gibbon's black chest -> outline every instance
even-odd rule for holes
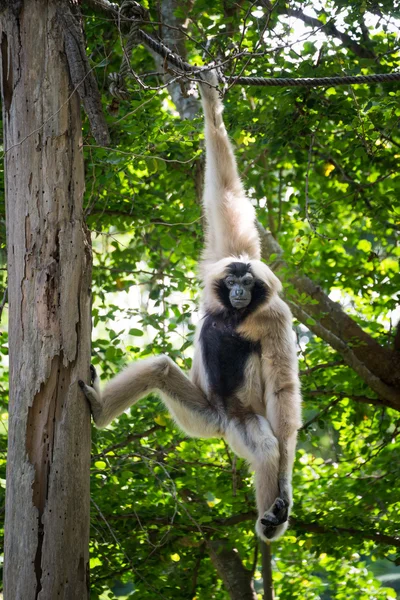
[[[229,398],[239,389],[243,382],[245,369],[248,359],[252,353],[261,353],[261,347],[259,342],[255,343],[246,339],[237,332],[238,319],[231,319],[223,314],[210,314],[205,317],[200,337],[203,359],[211,390],[223,399]]]

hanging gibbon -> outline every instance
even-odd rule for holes
[[[258,514],[255,530],[262,540],[274,540],[283,534],[287,527],[292,498],[291,482],[297,431],[301,423],[300,408],[301,402],[299,378],[291,312],[279,295],[281,283],[268,266],[261,261],[261,250],[254,209],[246,194],[239,176],[235,157],[223,120],[223,105],[217,89],[218,81],[213,71],[202,74],[201,92],[205,123],[206,165],[203,203],[207,226],[205,234],[206,242],[200,266],[203,289],[201,304],[202,317],[196,330],[194,362],[188,378],[168,356],[160,355],[133,363],[115,377],[100,391],[98,376],[92,366],[90,386],[81,381],[79,383],[90,405],[95,424],[101,428],[152,391],[158,394],[180,428],[190,436],[206,438],[223,437],[237,455],[247,460],[255,475],[255,485]]]

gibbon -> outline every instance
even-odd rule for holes
[[[206,161],[204,195],[203,201],[207,225],[205,248],[200,266],[203,288],[201,303],[202,317],[196,331],[193,365],[189,379],[168,356],[159,355],[132,364],[112,379],[101,393],[97,373],[91,368],[91,386],[78,382],[90,404],[95,424],[101,428],[129,407],[151,392],[156,391],[180,428],[191,437],[223,437],[237,455],[247,460],[255,475],[255,485],[258,514],[255,530],[262,540],[274,540],[283,534],[287,527],[292,498],[291,476],[295,452],[297,431],[301,424],[300,406],[301,400],[296,351],[290,310],[280,297],[281,283],[268,266],[261,262],[261,250],[254,209],[246,195],[239,176],[235,158],[222,117],[223,105],[217,89],[218,81],[214,73],[209,71],[202,75],[201,92],[205,123]]]

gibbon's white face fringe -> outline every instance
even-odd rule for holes
[[[205,247],[200,264],[203,289],[201,304],[203,317],[197,327],[192,371],[188,378],[168,356],[160,355],[133,363],[111,380],[101,392],[96,371],[91,366],[91,385],[78,382],[90,404],[97,427],[104,427],[114,418],[153,390],[158,394],[180,428],[189,435],[196,437],[224,437],[236,454],[246,459],[255,473],[255,490],[258,513],[256,531],[262,540],[275,540],[286,531],[292,500],[292,470],[295,453],[297,431],[301,424],[301,400],[297,361],[290,310],[278,295],[282,287],[279,280],[267,265],[261,262],[261,250],[254,209],[246,194],[239,176],[235,158],[222,117],[223,105],[216,89],[218,83],[214,72],[206,71],[202,77],[201,92],[205,123],[206,163],[203,202],[206,220]]]

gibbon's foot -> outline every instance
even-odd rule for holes
[[[90,405],[91,412],[96,423],[97,423],[102,411],[102,407],[101,403],[100,394],[99,378],[95,368],[91,363],[90,368],[90,386],[86,384],[83,380],[78,380],[78,384],[80,387]]]
[[[272,506],[263,516],[260,520],[263,535],[269,540],[275,537],[277,533],[279,535],[282,533],[276,529],[286,522],[288,517],[289,504],[283,499],[278,496]]]
[[[91,364],[90,367],[90,386],[87,386],[82,380],[78,380],[79,385],[85,394],[85,388],[92,387],[97,391],[98,390],[99,382],[99,378],[97,374],[97,372],[93,364]]]
[[[91,385],[92,386],[94,386],[98,379],[99,379],[97,373],[97,372],[93,364],[91,364],[90,367]]]

